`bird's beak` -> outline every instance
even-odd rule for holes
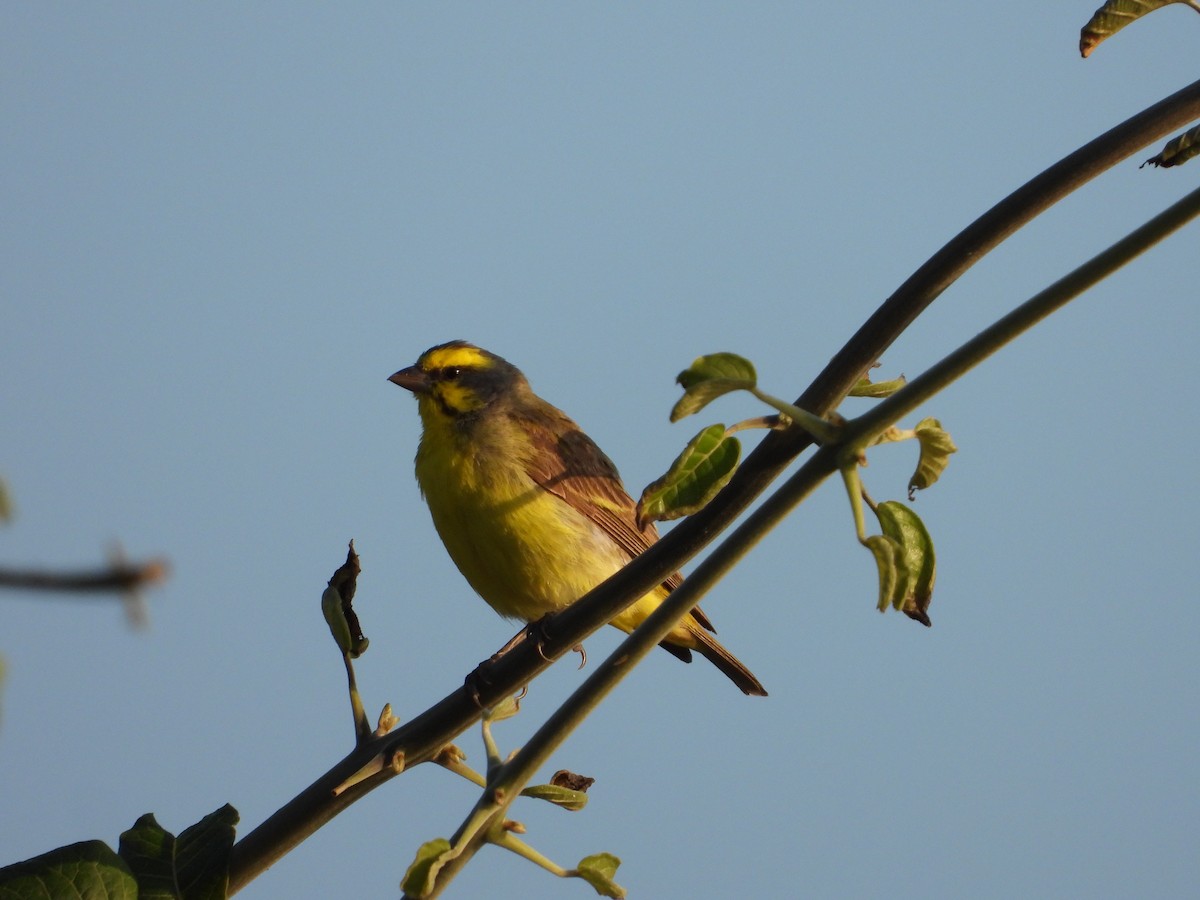
[[[411,366],[395,373],[388,378],[389,381],[416,394],[427,393],[430,387],[430,380],[427,374],[417,366]]]

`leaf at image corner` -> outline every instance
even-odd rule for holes
[[[133,827],[120,834],[119,854],[136,876],[139,888],[139,900],[165,900],[178,897],[175,868],[176,840],[175,836],[161,827],[152,813],[147,813],[138,818]]]
[[[726,435],[724,424],[714,424],[698,433],[675,460],[666,474],[646,487],[636,505],[639,528],[650,522],[676,519],[693,513],[704,507],[729,480],[736,469],[740,458],[740,444],[737,439]]]
[[[1094,14],[1081,30],[1079,46],[1081,56],[1086,60],[1099,44],[1139,18],[1173,3],[1181,2],[1200,12],[1194,0],[1107,0]]]
[[[229,863],[235,836],[235,827],[241,817],[232,805],[226,804],[184,830],[178,836],[178,879],[182,887],[184,900],[220,900],[227,896]]]
[[[1140,168],[1149,165],[1156,167],[1166,168],[1181,165],[1200,154],[1200,126],[1196,126],[1173,139],[1167,143],[1159,154],[1145,161]]]
[[[753,364],[747,359],[732,353],[718,353],[698,357],[687,370],[679,373],[676,380],[685,390],[684,396],[674,405],[669,418],[674,422],[697,412],[722,395],[737,390],[750,390],[757,386],[757,378]]]
[[[90,900],[138,900],[139,895],[137,882],[122,858],[102,841],[92,840],[68,845],[0,869],[0,900],[25,900],[31,898],[81,897]]]

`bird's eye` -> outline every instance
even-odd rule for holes
[[[443,371],[443,377],[445,380],[452,381],[457,380],[462,371],[460,367],[446,367]]]

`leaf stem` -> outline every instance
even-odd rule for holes
[[[572,873],[552,861],[510,831],[500,828],[498,833],[490,838],[491,843],[508,850],[534,863],[559,877],[570,877]]]
[[[435,758],[434,762],[449,771],[471,782],[479,787],[486,787],[487,782],[483,775],[464,763],[460,758],[452,754],[442,754]]]
[[[860,543],[865,543],[867,536],[863,506],[863,492],[857,464],[852,462],[843,464],[840,470],[845,488],[847,492],[852,510],[857,538]]]
[[[356,743],[361,746],[373,736],[373,730],[368,721],[357,683],[351,654],[343,649],[342,655],[347,675],[349,696],[355,728]]]
[[[748,388],[756,398],[778,410],[789,418],[795,426],[804,430],[820,444],[834,443],[838,438],[840,431],[837,424],[764,392],[756,387]]]

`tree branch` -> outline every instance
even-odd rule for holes
[[[1074,152],[1010,195],[957,235],[896,290],[865,323],[798,399],[795,405],[820,415],[828,415],[841,401],[856,381],[929,304],[977,261],[1025,223],[1109,167],[1200,116],[1200,80],[1137,115]],[[662,540],[554,619],[552,633],[540,648],[528,640],[500,659],[488,672],[489,682],[480,689],[479,702],[488,705],[516,691],[550,664],[541,654],[556,659],[690,559],[732,522],[811,441],[801,434],[775,432],[766,436],[720,494],[705,509],[680,523]],[[335,795],[333,790],[376,759],[403,759],[407,768],[432,758],[442,747],[481,716],[478,705],[462,687],[398,730],[356,749],[235,845],[231,864],[229,890],[234,893],[340,811],[397,773],[389,767]]]
[[[94,594],[132,591],[161,582],[166,576],[168,569],[165,560],[158,559],[139,564],[116,562],[105,568],[84,570],[74,572],[44,569],[20,569],[0,568],[0,587],[51,592]]]

